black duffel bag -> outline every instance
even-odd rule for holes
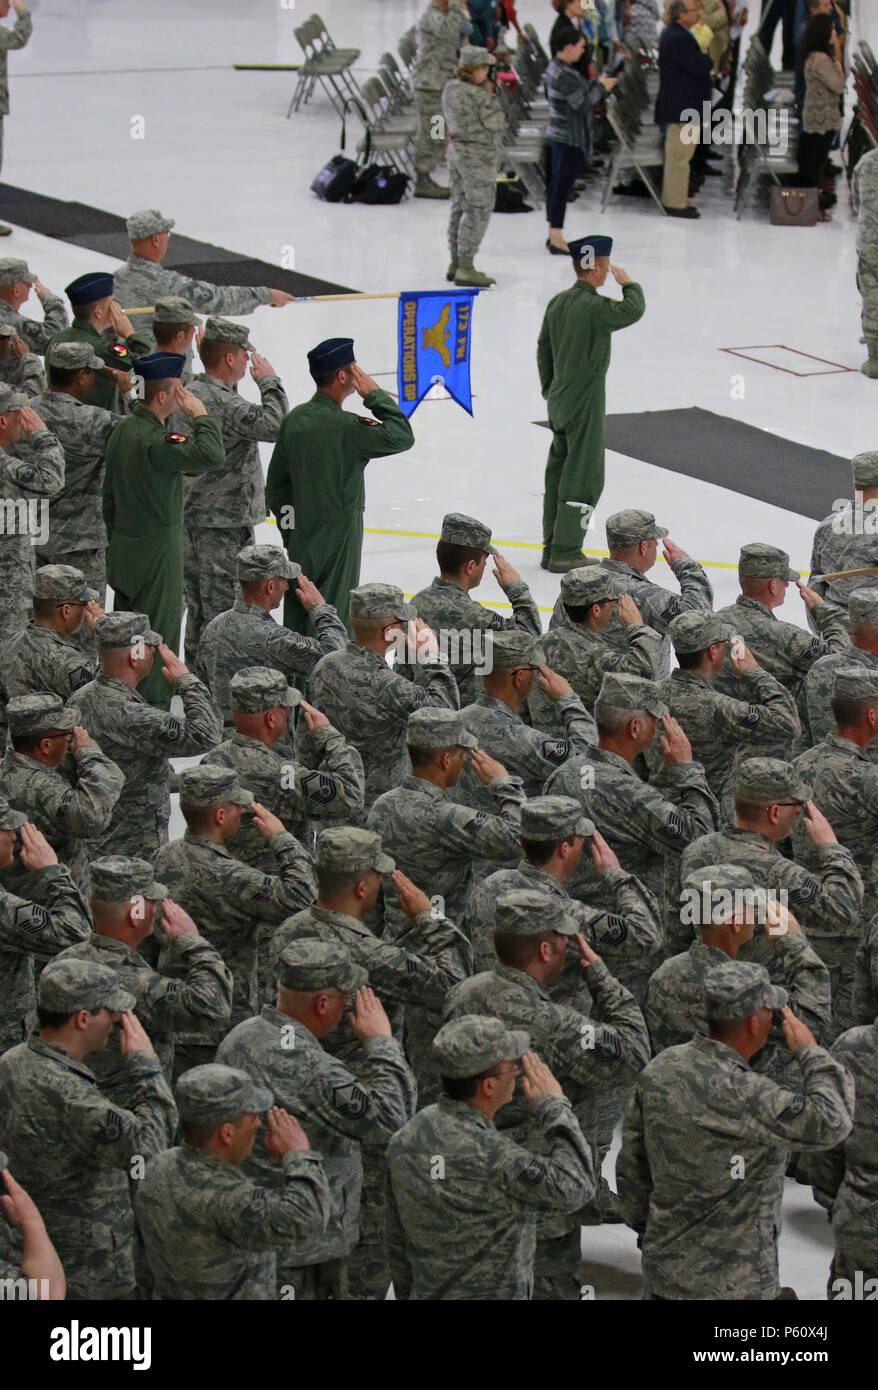
[[[342,154],[334,157],[322,168],[311,184],[311,189],[321,200],[329,202],[341,202],[349,195],[354,187],[360,172],[357,162],[346,157]],[[370,152],[371,144],[366,117],[361,104],[350,99],[345,101],[343,109],[340,147],[343,152],[346,145],[346,115],[349,104],[356,105],[367,128],[365,154],[367,161]]]
[[[357,173],[355,182],[347,197],[347,201],[368,204],[398,204],[404,196],[410,179],[394,167],[377,164],[369,164]]]

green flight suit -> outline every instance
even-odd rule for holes
[[[571,288],[553,297],[546,309],[538,343],[537,358],[542,396],[546,399],[553,436],[546,467],[543,519],[543,566],[568,563],[580,556],[584,539],[579,508],[566,505],[571,500],[596,506],[604,487],[605,378],[610,362],[612,333],[638,321],[646,310],[642,287],[633,281],[624,285],[622,302],[600,296],[593,285],[579,279]]]
[[[392,397],[379,388],[364,397],[364,404],[377,416],[380,423],[344,410],[329,394],[318,390],[308,402],[293,409],[282,423],[266,476],[266,500],[277,521],[290,559],[298,563],[349,629],[349,591],[359,584],[365,499],[364,470],[370,459],[406,452],[415,443],[411,425]],[[297,600],[293,583],[285,598],[284,623],[286,627],[306,635],[308,615]]]
[[[145,613],[168,646],[178,653],[183,605],[183,506],[182,475],[200,474],[222,466],[225,460],[220,418],[203,415],[192,420],[193,432],[189,437],[167,433],[167,426],[141,403],[117,426],[108,440],[102,510],[108,534],[107,579],[115,591],[115,609]],[[137,689],[155,706],[169,708],[172,690],[161,674],[161,661],[157,658],[150,674]],[[230,567],[234,565],[234,555],[229,556]]]
[[[102,335],[90,323],[74,321],[72,325],[55,336],[50,344],[65,342],[85,342],[109,366],[124,372],[131,372],[134,359],[152,353],[154,349],[150,336],[135,333],[126,340],[118,339],[110,328]],[[98,406],[118,414],[123,414],[127,411],[122,396],[112,377],[96,371],[94,388],[86,404]]]

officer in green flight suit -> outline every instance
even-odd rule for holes
[[[575,285],[552,298],[546,310],[538,342],[537,359],[542,394],[547,403],[553,438],[546,466],[541,567],[557,574],[582,565],[583,512],[575,503],[596,507],[604,486],[605,380],[610,361],[612,333],[639,321],[645,310],[644,290],[619,267],[610,265],[611,237],[589,236],[568,242],[576,276]],[[623,288],[622,302],[600,296],[597,291],[610,273]]]
[[[130,375],[134,359],[151,352],[152,341],[149,335],[137,332],[114,298],[114,278],[110,273],[94,272],[80,276],[65,287],[73,313],[74,323],[52,338],[52,344],[71,341],[86,343],[105,364],[105,372],[96,374],[92,393],[87,403],[121,414],[126,410],[122,393],[131,390]]]
[[[178,654],[183,606],[183,503],[182,476],[199,474],[222,466],[225,460],[220,418],[209,416],[203,403],[182,386],[180,379],[185,360],[182,354],[156,353],[134,360],[133,370],[143,382],[144,398],[118,426],[107,442],[103,510],[108,537],[107,577],[115,592],[115,609],[146,613],[153,628],[161,632],[167,645]],[[152,672],[141,684],[139,693],[156,706],[169,707],[172,689],[162,676],[160,663],[155,663]],[[193,422],[192,436],[166,431],[166,423],[173,410],[179,410]]]
[[[396,402],[359,368],[355,361],[353,339],[337,338],[324,341],[307,354],[310,372],[317,388],[311,400],[293,409],[282,423],[267,473],[266,500],[275,517],[289,555],[315,583],[327,603],[333,605],[349,631],[349,592],[359,584],[365,498],[364,471],[369,460],[405,452],[415,443],[411,426]],[[292,591],[287,593],[284,608],[284,625],[305,635],[309,617]],[[344,411],[342,402],[356,392],[378,420]]]

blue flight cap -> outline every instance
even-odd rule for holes
[[[185,355],[176,353],[156,352],[135,360],[132,365],[134,373],[147,381],[181,377],[185,362]]]
[[[113,295],[114,287],[114,278],[112,274],[105,272],[92,272],[78,277],[66,286],[65,291],[73,307],[96,302],[101,299]]]
[[[310,371],[320,372],[331,371],[346,367],[352,364],[355,358],[353,338],[332,338],[319,344],[307,354]]]
[[[568,241],[568,245],[571,256],[576,263],[581,262],[587,249],[591,251],[595,260],[600,257],[609,257],[613,243],[612,238],[602,235],[592,235]]]

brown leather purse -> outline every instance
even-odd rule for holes
[[[819,191],[816,187],[808,188],[783,187],[775,185],[770,189],[770,221],[771,225],[790,226],[813,226],[817,224],[819,207]]]

